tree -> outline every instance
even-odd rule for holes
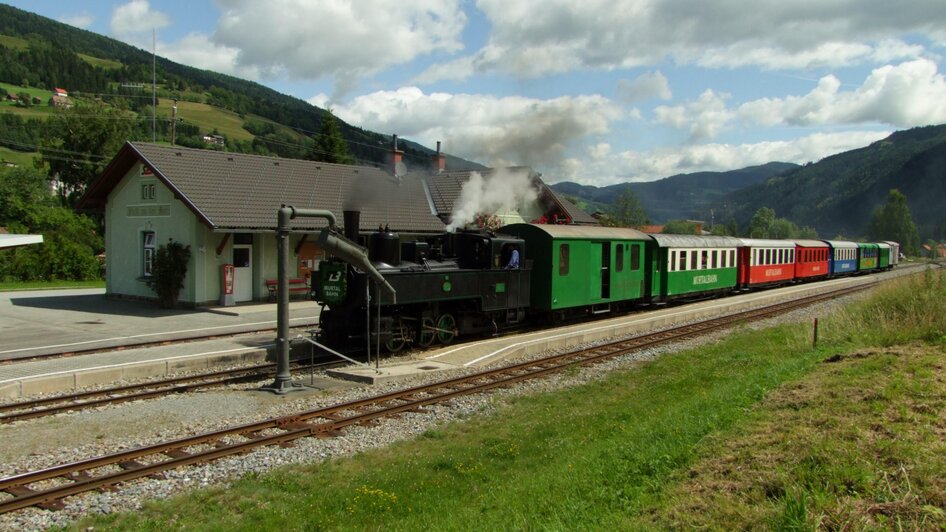
[[[322,119],[319,132],[314,140],[314,144],[309,154],[309,159],[317,161],[342,164],[352,164],[355,162],[353,157],[349,153],[347,145],[336,120],[331,110],[327,110]]]
[[[897,189],[890,189],[888,194],[886,203],[875,210],[870,221],[868,231],[869,239],[873,241],[889,240],[899,242],[904,253],[917,254],[919,246],[919,237],[917,228],[911,215],[906,196]]]
[[[103,240],[96,234],[94,221],[58,204],[57,200],[48,192],[46,177],[34,169],[16,168],[0,171],[0,226],[6,226],[14,233],[43,234],[43,243],[19,248],[0,251],[0,279],[21,281],[63,279],[81,280],[101,278],[101,264],[95,256],[103,250]]]
[[[749,223],[748,234],[749,238],[768,238],[770,229],[775,220],[775,211],[767,207],[762,207],[756,211]]]
[[[77,101],[75,106],[69,109],[60,108],[49,121],[41,152],[44,163],[48,166],[50,175],[58,176],[65,188],[63,193],[68,199],[75,200],[84,192],[87,185],[102,172],[107,164],[132,135],[134,117],[124,111],[101,102],[81,103]]]
[[[696,229],[696,225],[695,223],[682,220],[671,220],[666,223],[661,233],[668,234],[691,235],[697,234]]]
[[[650,220],[646,213],[642,204],[629,185],[628,185],[615,200],[613,209],[611,215],[611,219],[619,226],[638,226],[650,224]]]

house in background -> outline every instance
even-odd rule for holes
[[[147,285],[157,248],[171,239],[191,246],[191,257],[180,300],[185,305],[215,305],[221,298],[223,265],[234,265],[234,301],[241,302],[268,299],[267,281],[277,277],[276,225],[278,208],[283,205],[309,209],[324,209],[334,212],[341,227],[343,209],[361,210],[359,233],[366,234],[383,225],[403,236],[442,234],[464,181],[469,179],[473,172],[445,172],[439,150],[426,169],[395,175],[401,152],[394,149],[391,168],[334,164],[159,145],[150,143],[128,142],[87,190],[77,208],[104,212],[106,259],[106,294],[111,297],[153,299],[155,295]],[[298,218],[291,223],[290,248],[297,267],[290,275],[303,277],[316,268],[322,253],[313,240],[327,222],[317,218]],[[528,169],[539,193],[535,211],[566,216],[575,222],[596,223],[591,217],[556,196]]]

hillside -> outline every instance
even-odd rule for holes
[[[142,87],[151,87],[152,56],[150,52],[133,47],[116,40],[77,28],[0,3],[0,81],[16,87],[50,90],[60,86],[72,92],[80,92],[106,99],[121,97],[128,101],[135,112],[150,105],[150,89],[145,96]],[[257,118],[289,128],[289,132],[267,127],[264,133],[236,132],[235,138],[246,141],[245,145],[227,147],[245,152],[255,148],[254,137],[260,137],[262,144],[277,151],[286,144],[297,143],[319,130],[326,111],[300,99],[282,94],[257,83],[179,64],[159,56],[156,60],[157,88],[161,109],[169,108],[171,99],[209,106],[210,110],[204,112],[204,122],[189,122],[200,130],[195,138],[213,131],[207,126],[216,120],[233,121],[225,116],[206,116],[217,109],[222,115]],[[383,163],[387,159],[391,135],[365,130],[337,120],[352,156],[364,164]],[[426,164],[433,150],[405,139],[399,146],[408,166]],[[476,169],[481,165],[447,155],[447,169]]]
[[[628,185],[641,201],[648,215],[655,224],[677,219],[697,219],[709,221],[712,215],[710,211],[729,193],[764,181],[772,177],[798,168],[796,164],[775,162],[769,164],[724,172],[701,172],[689,174],[679,174],[652,182],[621,184],[604,187],[597,187],[568,182],[560,183],[550,186],[556,191],[586,202],[594,208],[605,210],[611,206]],[[722,221],[721,215],[715,214],[716,221]]]
[[[921,237],[943,239],[946,227],[946,214],[942,208],[946,193],[946,125],[923,127],[897,132],[882,140],[863,148],[838,154],[734,192],[716,202],[717,209],[733,216],[743,227],[758,208],[765,206],[774,208],[778,216],[788,218],[797,224],[813,226],[825,239],[841,235],[853,238],[865,235],[872,211],[882,204],[890,188],[896,188],[905,194]]]

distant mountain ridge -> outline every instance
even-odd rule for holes
[[[552,190],[586,202],[605,211],[625,189],[628,185],[642,203],[648,215],[655,224],[680,219],[695,219],[709,221],[713,217],[719,222],[723,221],[715,211],[719,209],[718,205],[727,194],[764,181],[769,178],[800,168],[794,163],[772,162],[767,164],[722,172],[702,172],[675,175],[652,182],[635,182],[599,187],[568,182],[551,185]]]
[[[786,218],[798,225],[813,227],[822,238],[861,238],[866,236],[868,223],[875,209],[884,203],[890,189],[898,188],[907,198],[909,207],[922,239],[946,240],[946,125],[932,125],[897,132],[865,147],[833,155],[819,161],[801,166],[789,163],[773,163],[726,172],[706,172],[676,175],[653,182],[620,184],[601,188],[568,182],[552,185],[553,189],[583,202],[590,209],[608,210],[626,186],[630,186],[655,224],[673,219],[695,219],[725,224],[732,218],[744,229],[760,207],[774,208],[777,216]]]
[[[896,188],[905,194],[922,239],[933,238],[942,240],[946,235],[946,125],[936,125],[895,132],[886,138],[859,149],[844,152],[730,193],[716,203],[715,207],[726,216],[732,215],[743,227],[759,207],[766,206],[773,208],[778,216],[788,218],[797,224],[813,226],[823,238],[865,236],[872,212],[885,201],[889,189]]]

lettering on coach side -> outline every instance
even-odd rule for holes
[[[765,272],[765,276],[768,277],[774,277],[779,276],[783,273],[781,268],[776,268],[778,269],[766,269]]]
[[[693,277],[693,285],[709,284],[713,284],[718,282],[718,275],[714,274],[709,275],[699,275]]]

